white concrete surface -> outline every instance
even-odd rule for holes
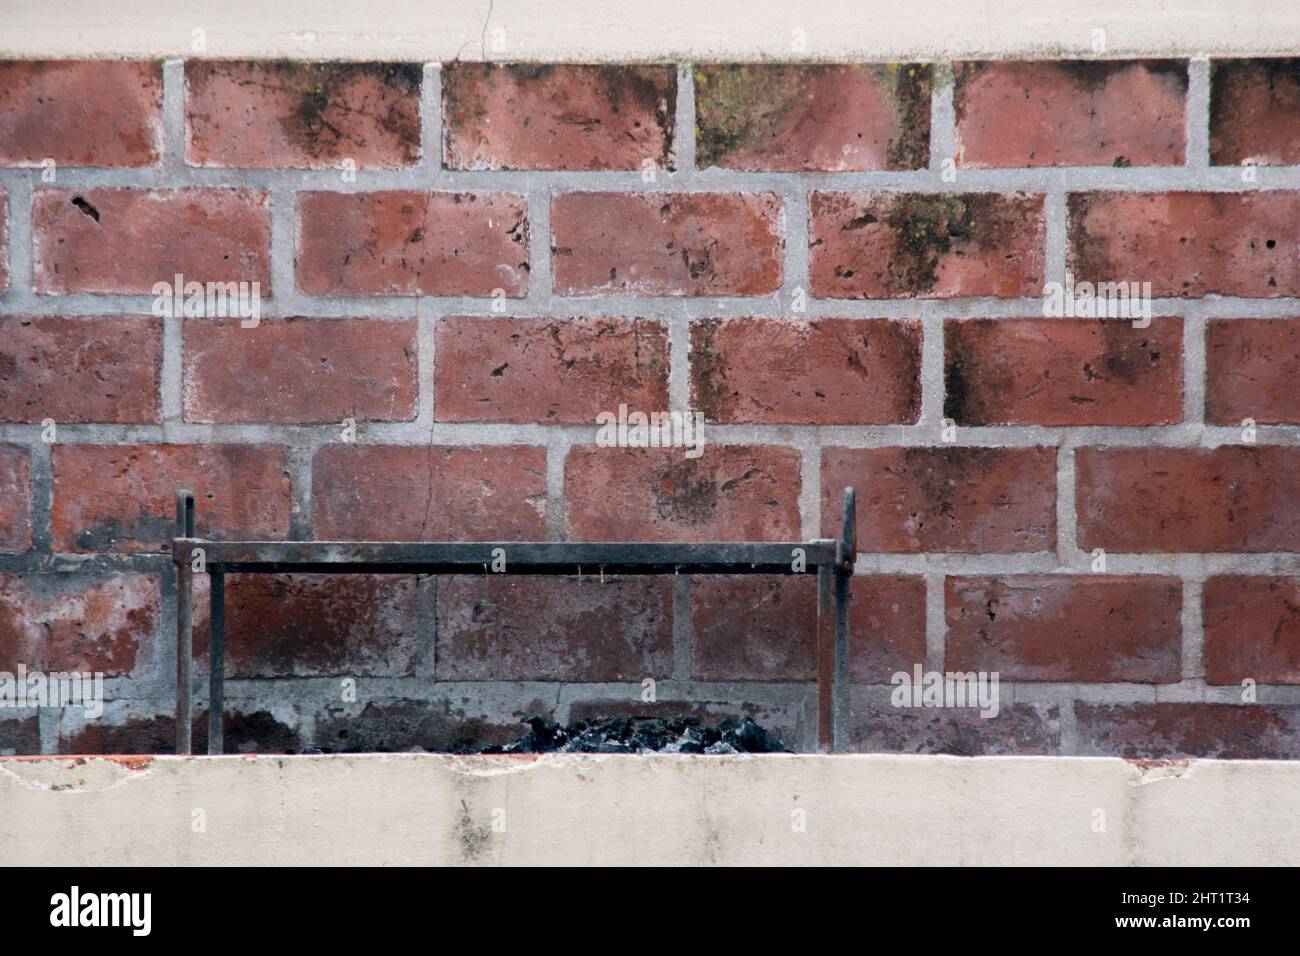
[[[0,0],[0,57],[182,56],[432,60],[467,59],[581,61],[636,60],[946,59],[955,57],[1285,54],[1300,50],[1300,4],[1276,0],[819,0],[307,0],[151,0]]]
[[[694,757],[558,755],[530,758],[402,754],[273,757],[157,758],[0,757],[0,859],[7,865],[511,864],[704,865],[715,864],[1040,865],[1281,865],[1300,860],[1300,761],[1172,761],[1145,765],[1113,758],[970,758],[900,755]]]

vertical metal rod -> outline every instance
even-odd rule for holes
[[[177,603],[177,650],[176,673],[177,696],[176,717],[176,753],[186,755],[192,752],[191,719],[192,613],[192,569],[187,555],[173,555],[176,569]],[[194,533],[194,497],[191,492],[183,490],[177,492],[176,507],[177,537],[192,538]]]
[[[836,619],[832,612],[835,570],[827,565],[819,565],[818,572],[817,658],[817,743],[819,753],[831,753],[834,747],[834,707]]]
[[[208,754],[223,754],[224,682],[224,572],[209,567],[210,593],[210,622],[211,626],[208,735]]]
[[[855,493],[853,487],[846,487],[844,493],[842,536],[837,549],[838,559],[835,577],[834,688],[832,693],[833,751],[840,752],[846,749],[850,711],[849,636],[848,613],[851,583],[856,556],[856,526]]]

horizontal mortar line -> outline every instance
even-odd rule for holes
[[[1088,447],[1096,446],[1210,449],[1223,446],[1260,447],[1294,447],[1300,443],[1300,425],[1257,425],[1255,442],[1242,442],[1240,427],[1181,423],[1149,427],[1091,426],[1042,427],[1038,426],[957,426],[955,442],[944,441],[941,428],[931,425],[849,426],[800,423],[729,425],[705,421],[704,445],[736,445],[769,444],[801,448],[811,436],[824,448],[859,450],[900,447],[981,448]],[[339,422],[307,424],[243,423],[212,424],[191,422],[163,425],[129,425],[86,423],[58,423],[58,445],[115,444],[306,444],[319,447],[338,445],[411,446],[525,443],[543,445],[554,438],[577,444],[596,444],[600,429],[593,412],[592,424],[557,424],[437,421],[430,425],[413,419],[402,422],[376,422],[357,418],[357,442],[338,441]],[[0,423],[0,441],[41,444],[42,426],[37,423]],[[662,413],[665,409],[649,408],[638,411]],[[610,453],[631,449],[610,447]]]
[[[534,305],[522,298],[507,300],[505,311],[496,311],[491,297],[431,296],[426,295],[323,298],[294,293],[291,298],[266,295],[260,301],[262,319],[287,317],[320,318],[410,318],[419,315],[510,319],[588,316],[667,318],[684,311],[689,318],[770,317],[801,321],[823,318],[919,319],[932,314],[947,319],[1008,318],[1043,318],[1043,300],[1039,297],[1003,298],[980,297],[958,298],[830,299],[808,298],[807,312],[791,316],[785,294],[745,297],[632,296],[620,294],[573,296],[555,295],[547,305]],[[153,315],[154,296],[145,294],[84,293],[47,295],[12,289],[0,294],[0,315]],[[1183,317],[1193,311],[1209,319],[1300,318],[1300,297],[1255,298],[1216,296],[1188,299],[1158,298],[1151,301],[1152,318]],[[219,321],[237,316],[196,316],[193,321]],[[1109,281],[1141,281],[1120,277]],[[1107,321],[1132,321],[1120,318]]]
[[[814,425],[808,423],[731,425],[705,422],[704,446],[768,444],[802,449],[810,436],[823,448],[855,450],[902,447],[967,448],[1106,447],[1145,447],[1209,449],[1225,446],[1256,447],[1294,447],[1300,444],[1300,425],[1257,425],[1255,442],[1242,442],[1240,426],[1208,426],[1192,423],[1142,427],[1104,426],[958,426],[956,442],[943,441],[941,428],[929,424],[872,426]],[[544,445],[553,439],[595,446],[601,428],[592,417],[592,425],[488,422],[377,422],[357,419],[357,442],[338,441],[339,422],[308,424],[244,423],[211,424],[191,422],[163,425],[130,425],[58,422],[58,445],[203,444],[304,444],[315,447],[354,444],[360,446],[497,445],[513,443]],[[37,423],[0,423],[0,441],[38,445],[43,427]],[[665,412],[658,408],[645,408],[643,412]],[[609,447],[610,453],[630,449]]]
[[[1256,575],[1292,575],[1300,573],[1300,553],[1282,552],[1220,552],[1212,553],[1108,552],[1105,572],[1092,572],[1090,553],[1081,553],[1079,565],[1065,564],[1052,552],[996,553],[887,552],[881,553],[861,552],[855,556],[855,574],[862,575],[943,573],[952,576],[1023,575],[1042,575],[1079,576],[1100,579],[1134,576],[1163,576],[1197,580],[1213,575],[1245,574]]]
[[[547,187],[558,192],[612,191],[634,193],[722,191],[733,192],[808,190],[913,190],[922,192],[1003,191],[1021,192],[1066,191],[1145,191],[1250,192],[1294,189],[1300,185],[1300,166],[1252,166],[1255,182],[1243,181],[1241,165],[1221,166],[1108,167],[1104,166],[976,168],[957,166],[955,181],[946,181],[938,169],[842,171],[831,172],[709,169],[660,169],[649,182],[640,170],[468,170],[415,166],[405,168],[356,170],[354,180],[346,181],[340,168],[258,168],[186,166],[172,171],[159,166],[127,168],[58,167],[54,183],[37,182],[40,165],[0,168],[0,186],[19,177],[32,181],[33,189],[139,188],[143,189],[228,188],[328,191],[348,194],[392,190],[440,191],[473,190],[520,192]]]

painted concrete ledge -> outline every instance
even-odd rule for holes
[[[672,755],[624,756],[463,757],[417,754],[276,757],[0,757],[0,856],[7,865],[530,864],[1207,865],[1279,865],[1300,860],[1300,761],[1130,761],[1112,758],[961,757],[893,755],[703,757]]]
[[[154,0],[0,0],[0,57],[36,58],[142,56],[272,57],[328,59],[591,61],[668,60],[884,60],[974,57],[1277,55],[1300,51],[1300,4],[1276,0],[933,0],[899,3],[895,0],[652,0],[276,0],[174,0],[161,6]]]

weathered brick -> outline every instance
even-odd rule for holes
[[[795,578],[742,575],[725,577],[701,576],[692,581],[693,605],[691,647],[693,676],[702,681],[808,681],[817,678],[816,646],[817,594],[815,575]],[[859,575],[852,579],[849,604],[850,680],[860,683],[887,683],[891,674],[925,660],[925,581],[921,577]]]
[[[850,691],[851,710],[847,731],[850,749],[859,752],[946,754],[961,756],[1003,755],[1052,755],[1060,751],[1060,714],[1057,705],[1002,703],[996,717],[982,717],[978,707],[912,708],[892,707],[889,696],[891,689],[856,687]]]
[[[748,541],[799,539],[800,453],[794,449],[772,446],[705,446],[699,458],[687,459],[682,448],[633,448],[574,446],[566,458],[565,485],[569,534],[574,540]]]
[[[1049,550],[1055,545],[1055,450],[1051,448],[913,447],[865,449],[827,448],[822,453],[822,532],[830,538],[840,535],[843,489],[848,486],[856,488],[857,549],[866,552],[1031,552]]]
[[[160,582],[156,575],[129,573],[94,575],[87,573],[0,573],[0,669],[12,672],[19,663],[42,672],[101,672],[107,677],[137,676],[141,666],[149,663],[156,651],[160,614]]]
[[[1182,165],[1185,157],[1186,127],[1187,62],[1182,60],[1062,61],[955,63],[956,83],[954,91],[958,165],[977,168],[1105,165],[1118,167]]]
[[[703,319],[691,325],[691,378],[693,407],[703,412],[709,421],[728,423],[889,424],[915,423],[920,412],[921,325],[917,320],[858,319],[814,319],[806,322],[755,318]]]
[[[731,64],[700,66],[695,71],[697,127],[697,164],[702,168],[714,165],[737,170],[811,171],[848,171],[925,168],[929,160],[931,67],[920,64]]]
[[[629,681],[639,683],[646,678],[661,680],[671,677],[673,668],[672,587],[668,578],[607,577],[602,584],[597,573],[581,579],[511,577],[509,548],[506,549],[506,574],[489,574],[486,578],[444,577],[438,578],[436,674],[439,680]]]
[[[32,755],[41,753],[39,721],[35,710],[20,711],[11,709],[7,714],[0,714],[0,755]],[[32,716],[20,716],[25,712]]]
[[[653,296],[762,295],[776,292],[781,286],[784,237],[782,202],[771,193],[634,193],[580,192],[557,195],[551,203],[552,260],[555,289],[561,295],[616,293]]]
[[[346,418],[362,421],[406,421],[415,419],[418,388],[416,320],[376,318],[263,318],[255,328],[246,328],[236,319],[187,319],[184,324],[184,408],[186,421],[230,423],[337,423]]]
[[[1300,320],[1293,319],[1211,319],[1206,325],[1206,421],[1213,424],[1237,425],[1247,418],[1263,423],[1300,424]]]
[[[1132,759],[1151,759],[1199,757],[1223,759],[1300,759],[1300,706],[1283,706],[1189,703],[1095,704],[1076,700],[1074,707],[1081,755],[1123,756]]]
[[[1182,421],[1182,318],[1153,318],[1148,329],[1135,328],[1130,321],[1056,318],[945,320],[945,416],[962,425],[1154,425]]]
[[[73,317],[49,316],[0,316],[0,421],[38,423],[49,417],[58,424],[82,423],[145,424],[160,422],[160,377],[162,358],[162,325],[156,318],[137,316]]]
[[[948,298],[964,296],[1016,297],[1042,294],[1046,231],[1042,195],[982,193],[815,192],[810,199],[810,281],[814,296],[830,298]]]
[[[645,412],[667,410],[668,346],[667,325],[657,320],[601,318],[499,318],[447,317],[437,321],[434,416],[441,421],[497,421],[554,424],[592,424],[600,412],[614,410],[622,403]]]
[[[1217,448],[1080,448],[1076,453],[1078,527],[1080,545],[1085,551],[1097,548],[1121,552],[1235,552],[1300,551],[1300,511],[1294,505],[1300,498],[1300,449],[1274,446],[1225,446]]]
[[[175,719],[171,716],[144,717],[132,715],[119,723],[96,721],[74,730],[66,729],[60,735],[59,752],[63,754],[171,754],[175,747]],[[245,713],[234,709],[228,701],[223,716],[224,752],[229,754],[250,753],[293,754],[302,749],[298,728],[283,723],[264,710]],[[203,750],[207,739],[208,711],[199,709],[194,715],[191,732],[197,749]]]
[[[1300,192],[1167,193],[1097,192],[1068,195],[1070,266],[1079,281],[1124,281],[1149,283],[1154,297],[1198,297],[1215,294],[1265,298],[1300,294],[1300,259],[1295,253],[1294,223],[1300,216]]]
[[[31,455],[27,449],[19,446],[0,444],[0,552],[25,552],[32,543],[31,504]]]
[[[1211,163],[1215,165],[1235,165],[1250,160],[1259,165],[1300,165],[1300,58],[1272,58],[1267,59],[1228,59],[1211,61],[1210,140]]]
[[[1022,575],[1018,576],[948,578],[945,583],[947,629],[945,671],[998,672],[1002,679],[1023,681],[1171,683],[1181,679],[1181,581],[1176,578],[1149,576],[1118,577],[1050,575]]]
[[[175,531],[175,493],[182,488],[194,491],[197,504],[197,533],[214,541],[224,538],[281,539],[289,532],[290,498],[286,447],[274,445],[209,444],[205,445],[57,445],[52,449],[53,487],[52,535],[55,551],[95,551],[156,552],[169,550]]]
[[[357,193],[299,192],[297,199],[297,234],[295,242],[295,268],[299,289],[311,295],[454,295],[523,297],[527,292],[529,267],[527,204],[522,196],[507,193],[390,191]]]
[[[317,540],[443,540],[542,540],[545,528],[546,452],[544,448],[524,446],[408,446],[340,444],[323,447],[316,455],[313,470],[313,529]]]
[[[592,170],[675,169],[674,131],[677,86],[676,67],[668,65],[495,64],[456,61],[442,67],[445,167],[453,169]]]
[[[133,167],[157,164],[160,156],[162,139],[162,64],[157,61],[82,60],[78,61],[0,61],[0,166],[39,166],[46,158],[61,166]]]
[[[556,694],[550,693],[547,701],[537,697],[527,698],[517,693],[505,698],[509,702],[484,701],[484,694],[455,694],[444,700],[433,701],[398,699],[365,702],[361,707],[339,705],[326,708],[315,715],[314,745],[325,752],[361,753],[415,751],[463,753],[477,753],[489,746],[501,746],[518,740],[529,729],[521,721],[530,716],[554,717]]]
[[[225,675],[234,679],[336,676],[395,677],[413,676],[421,633],[432,631],[432,624],[421,620],[421,589],[430,590],[413,576],[348,574],[230,575],[225,578]],[[209,576],[195,575],[193,648],[199,677],[207,674],[210,645]]]
[[[1227,575],[1208,578],[1203,587],[1204,657],[1206,680],[1213,684],[1238,684],[1245,679],[1268,684],[1300,684],[1300,577],[1280,577]]]
[[[40,294],[61,294],[81,292],[150,294],[157,282],[173,283],[175,274],[183,274],[185,282],[259,282],[261,295],[269,294],[270,211],[266,193],[242,189],[202,188],[151,190],[124,188],[97,188],[78,192],[61,189],[36,190],[32,211],[34,288]]]
[[[191,60],[185,63],[187,140],[186,161],[191,165],[248,168],[331,168],[350,159],[356,168],[388,168],[410,166],[419,161],[421,140],[420,100],[422,73],[420,64],[380,63],[329,63]]]

